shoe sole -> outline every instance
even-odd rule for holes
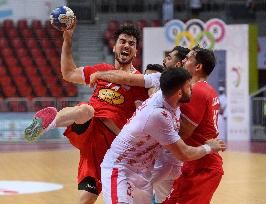
[[[24,134],[24,138],[29,142],[33,142],[37,140],[41,135],[42,131],[42,120],[40,118],[36,118],[34,119],[33,119],[32,123],[25,129]]]

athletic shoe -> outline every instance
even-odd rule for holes
[[[36,141],[44,132],[45,129],[52,123],[55,118],[57,114],[57,112],[56,108],[52,107],[48,107],[41,110],[36,113],[32,122],[29,126],[25,129],[24,134],[25,139],[30,142]]]

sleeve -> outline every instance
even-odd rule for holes
[[[181,112],[183,117],[185,118],[193,124],[194,126],[198,126],[198,125],[201,121],[203,117],[207,107],[207,100],[206,93],[200,90],[200,87],[193,87],[192,91],[192,95],[189,103],[188,103],[181,105]]]
[[[90,82],[90,75],[98,71],[106,71],[114,69],[114,67],[112,65],[108,64],[96,64],[98,65],[90,66],[84,66],[83,69],[83,77],[86,84],[89,84]]]
[[[156,87],[156,88],[160,87],[160,79],[161,73],[155,73],[151,74],[145,74],[144,77],[145,88],[149,88]]]
[[[180,137],[174,127],[173,120],[173,119],[169,112],[163,109],[157,109],[153,111],[153,112],[150,116],[146,124],[144,129],[145,133],[149,135],[159,142],[162,145],[166,145],[175,143],[176,141],[180,139]]]

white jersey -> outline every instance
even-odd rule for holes
[[[162,145],[166,145],[174,143],[181,138],[178,134],[180,124],[180,112],[170,106],[164,99],[160,90],[149,99],[144,102],[136,111],[130,120],[123,128],[120,133],[113,142],[110,149],[107,152],[101,165],[103,167],[112,168],[116,167],[127,168],[137,173],[140,172],[149,172],[154,168],[155,160],[160,159],[159,154],[162,153],[163,149]],[[177,116],[176,113],[179,113]]]
[[[157,72],[159,73],[145,74],[144,76],[145,88],[152,88],[154,87],[158,89],[160,88],[160,79],[161,73]]]

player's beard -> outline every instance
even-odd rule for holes
[[[128,60],[124,61],[120,60],[119,56],[116,52],[115,54],[115,58],[120,64],[125,65],[132,63],[133,59],[133,56],[131,56]]]
[[[186,103],[190,102],[190,95],[186,93],[183,91],[182,92],[182,97],[180,98],[179,103]]]

